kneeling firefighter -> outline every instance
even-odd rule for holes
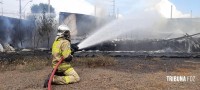
[[[58,31],[57,36],[53,44],[52,49],[52,54],[53,58],[52,63],[53,68],[55,68],[56,65],[62,57],[64,59],[58,67],[56,71],[56,73],[60,73],[64,74],[62,76],[56,75],[54,75],[52,82],[52,83],[59,84],[65,84],[74,83],[80,81],[80,77],[79,76],[72,66],[71,67],[70,62],[72,59],[73,58],[72,53],[73,52],[71,48],[70,37],[70,28],[69,30],[68,26],[65,25],[61,25],[58,27]]]

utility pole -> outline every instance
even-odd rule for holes
[[[0,2],[1,3],[2,15],[3,17],[3,0]]]
[[[21,19],[21,0],[19,0],[19,11],[20,21]]]
[[[96,12],[97,12],[96,8],[96,4],[94,8],[94,14],[96,18]]]
[[[112,1],[113,3],[112,7],[113,5],[113,17],[116,18],[115,11],[115,0]]]
[[[19,0],[19,25],[18,30],[19,28],[18,33],[18,37],[21,43],[21,48],[23,45],[21,35],[21,14],[22,10],[21,5],[21,0]]]
[[[50,0],[48,0],[48,12],[50,15]]]
[[[173,10],[173,6],[171,4],[171,18],[172,20]]]
[[[1,15],[3,16],[3,4],[1,8],[1,12],[2,14]]]
[[[117,8],[116,18],[118,19],[119,17],[119,8]]]

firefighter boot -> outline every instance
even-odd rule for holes
[[[46,78],[44,83],[43,88],[47,88],[48,87],[48,83],[51,75],[50,73],[47,78]]]

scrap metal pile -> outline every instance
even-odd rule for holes
[[[109,41],[90,47],[83,50],[85,51],[81,51],[76,54],[78,56],[90,56],[103,55],[118,56],[122,56],[145,57],[187,57],[193,57],[195,58],[200,57],[200,38],[198,37],[194,37],[200,35],[200,33],[192,34],[194,35],[188,35],[187,32],[184,36],[175,38],[158,40],[143,40],[139,41],[131,40],[117,40]]]
[[[75,53],[75,56],[82,57],[90,57],[100,55],[107,55],[117,57],[126,57],[124,56],[131,57],[190,57],[199,58],[200,56],[200,39],[198,36],[200,33],[192,34],[194,35],[188,35],[187,32],[184,36],[175,38],[158,40],[139,40],[117,40],[109,41],[90,47],[86,48]],[[0,45],[0,52],[18,52],[19,54],[19,50],[16,49],[16,50],[8,44],[2,43]],[[44,51],[50,53],[50,50],[46,50],[34,49],[36,50],[28,49],[21,49],[20,52],[24,52],[28,50],[29,52],[38,50],[44,52]]]

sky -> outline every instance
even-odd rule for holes
[[[169,0],[176,5],[177,9],[185,13],[190,13],[192,9],[193,16],[196,17],[200,17],[200,4],[199,6],[200,0]]]
[[[96,11],[98,11],[98,13],[103,13],[112,14],[113,8],[112,9],[113,1],[114,0],[51,0],[51,4],[55,9],[58,14],[60,12],[58,11],[63,11],[75,13],[79,13],[91,15],[94,15],[94,11],[95,11],[94,7],[96,6]],[[164,16],[168,18],[170,17],[171,5],[173,6],[173,16],[174,18],[183,17],[190,17],[191,9],[192,11],[192,17],[200,17],[200,5],[198,5],[200,1],[198,0],[151,0],[152,2],[156,2],[159,4],[154,5],[154,7],[153,8],[161,12],[163,15]],[[17,18],[19,15],[19,0],[0,0],[0,2],[4,2],[2,3],[4,4],[0,3],[0,15],[2,15],[3,14],[4,16],[15,17]],[[123,16],[124,15],[129,12],[129,10],[136,8],[140,5],[142,4],[146,4],[145,1],[146,0],[115,0],[115,12],[119,12],[119,14]],[[34,4],[44,3],[48,3],[48,0],[34,0],[31,2],[30,3],[31,0],[22,0],[22,15],[28,15],[30,12],[30,7]]]

